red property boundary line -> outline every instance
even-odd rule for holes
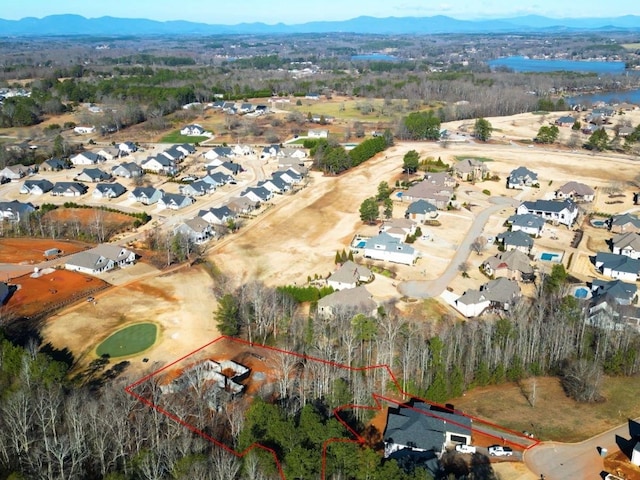
[[[446,409],[443,405],[426,400],[406,392],[401,388],[397,378],[388,365],[377,365],[362,367],[354,367],[300,353],[285,350],[236,338],[225,336],[221,336],[188,354],[153,372],[125,387],[125,391],[140,402],[157,411],[217,446],[239,458],[243,457],[255,449],[263,450],[272,456],[281,479],[286,480],[282,466],[275,452],[272,448],[256,443],[239,452],[209,435],[148,399],[133,390],[139,386],[159,374],[188,358],[204,350],[220,341],[224,340],[244,346],[263,349],[282,354],[287,354],[306,361],[316,362],[353,372],[365,373],[370,371],[383,369],[388,374],[399,395],[417,400],[433,406]],[[407,405],[402,401],[375,393],[371,393],[375,406],[350,404],[337,407],[332,411],[335,417],[355,439],[338,438],[330,439],[323,442],[321,479],[326,479],[326,464],[327,448],[333,443],[351,443],[363,446],[367,441],[343,419],[340,414],[344,410],[353,410],[358,409],[376,411],[382,411],[384,407],[383,403],[401,405],[421,414],[441,419],[437,414],[418,409]],[[476,417],[462,413],[462,415],[478,423],[519,438],[526,439],[528,445],[523,444],[479,430],[473,427],[470,429],[522,449],[527,450],[538,444],[540,440],[532,440],[520,433]],[[447,419],[448,422],[460,426],[464,425]]]

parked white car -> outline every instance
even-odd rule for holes
[[[462,453],[472,454],[476,453],[476,446],[465,444],[457,444],[455,448],[457,452]]]
[[[510,447],[497,445],[493,445],[488,448],[488,451],[491,456],[511,456],[513,455],[513,451]]]

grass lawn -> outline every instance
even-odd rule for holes
[[[113,358],[133,355],[141,352],[149,348],[155,343],[157,336],[157,326],[152,323],[141,323],[132,325],[117,331],[106,339],[97,347],[96,352],[98,356],[107,355]]]
[[[303,138],[299,138],[293,141],[286,142],[286,144],[291,145],[303,145],[306,140],[309,140],[308,136]]]
[[[578,403],[567,397],[562,389],[559,379],[552,377],[537,377],[523,380],[520,385],[512,383],[496,386],[480,387],[466,392],[464,397],[449,400],[458,409],[516,431],[530,431],[543,440],[552,440],[564,442],[576,442],[584,440],[626,422],[628,418],[636,418],[640,416],[640,383],[636,377],[606,377],[602,389],[606,402],[591,404]],[[532,407],[526,396],[531,397],[535,380],[536,395]]]
[[[160,141],[162,143],[167,143],[178,144],[189,143],[191,144],[196,143],[200,143],[210,138],[206,136],[188,136],[180,134],[179,130],[175,131],[170,133],[163,137]]]
[[[380,99],[363,99],[353,100],[311,101],[303,99],[301,106],[293,105],[288,106],[287,110],[298,111],[306,115],[309,112],[316,115],[332,116],[339,119],[359,120],[365,122],[374,122],[379,121],[386,122],[390,121],[396,116],[404,116],[407,112],[399,112],[395,111],[393,106],[384,106],[384,100]],[[368,114],[364,114],[356,107],[360,104],[369,104],[373,107],[373,111]],[[394,104],[405,101],[396,100]]]
[[[470,156],[459,155],[461,156],[455,156],[456,161],[461,161],[466,159],[470,159],[482,162],[493,162],[494,160],[490,158],[486,157]]]

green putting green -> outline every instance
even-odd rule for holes
[[[156,342],[158,330],[156,325],[152,323],[142,323],[132,325],[117,331],[110,336],[99,345],[96,350],[97,356],[108,355],[111,357],[117,357],[130,356],[141,352],[152,346]]]

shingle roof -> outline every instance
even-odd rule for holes
[[[570,211],[574,211],[578,207],[569,199],[561,201],[546,200],[526,201],[522,204],[530,211],[534,211],[551,212],[558,213],[566,208]]]

